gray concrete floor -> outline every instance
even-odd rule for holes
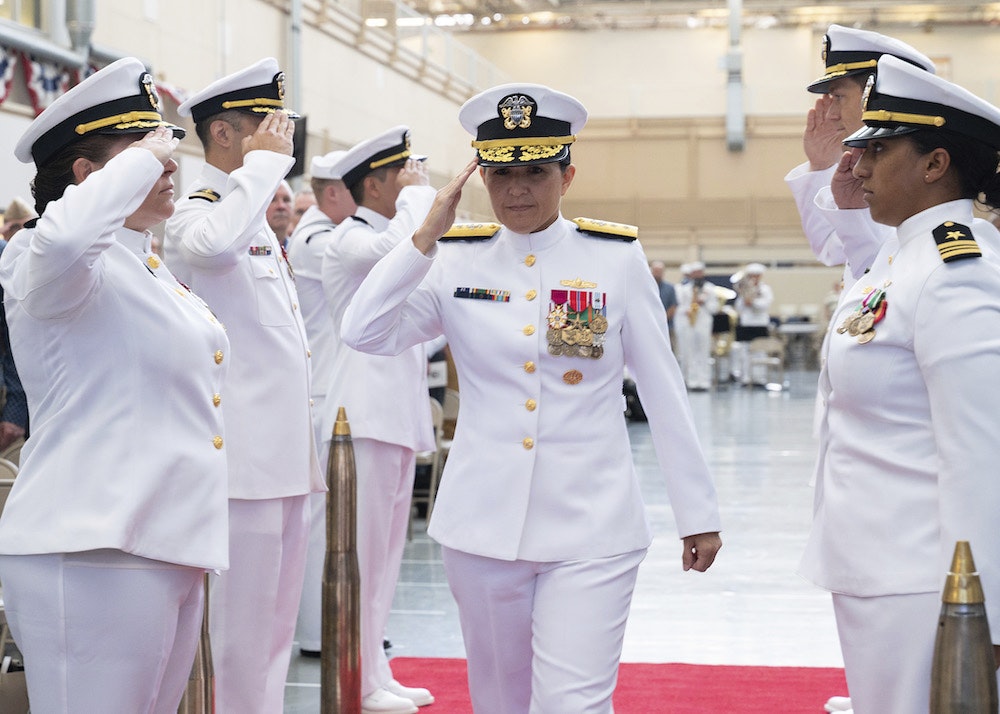
[[[795,572],[810,525],[812,490],[810,482],[816,452],[812,431],[817,372],[788,372],[784,391],[725,388],[689,395],[697,426],[718,489],[723,521],[724,548],[709,573],[683,573],[673,516],[659,476],[648,428],[644,423],[629,424],[635,462],[639,470],[655,537],[646,560],[641,567],[623,650],[623,661],[751,665],[842,666],[829,595],[801,579]],[[464,657],[457,613],[443,574],[438,546],[426,536],[424,521],[415,522],[413,540],[408,544],[387,633],[393,656],[434,657]],[[299,657],[295,648],[286,691],[286,714],[314,714],[319,712],[319,661]]]

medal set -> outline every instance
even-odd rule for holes
[[[856,337],[859,344],[865,344],[874,339],[876,333],[874,326],[883,320],[887,311],[888,303],[885,290],[889,285],[888,281],[883,288],[866,288],[866,294],[858,308],[850,315],[845,320],[837,329],[838,334],[848,333],[851,337]]]
[[[580,357],[598,359],[603,356],[605,335],[608,329],[608,321],[606,315],[605,293],[599,292],[591,292],[574,290],[551,290],[550,305],[547,317],[548,327],[546,335],[549,354],[555,356]]]

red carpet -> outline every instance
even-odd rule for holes
[[[614,699],[616,714],[824,714],[823,705],[830,696],[847,694],[843,669],[823,668],[723,666],[676,664],[642,664],[626,663],[621,665],[618,685]],[[396,657],[391,660],[394,676],[405,684],[428,687],[436,697],[436,704],[421,710],[421,714],[471,714],[471,707],[467,690],[465,661],[460,659]]]

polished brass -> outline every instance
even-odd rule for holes
[[[326,516],[327,522],[327,545],[324,568],[322,597],[321,714],[361,714],[360,639],[360,580],[356,542],[356,510],[357,504],[356,471],[350,428],[344,407],[340,407],[333,430],[327,475],[328,487]]]
[[[957,541],[952,563],[944,588],[933,657],[930,714],[996,714],[998,707],[996,667],[981,582],[973,560],[970,544],[966,541]]]
[[[201,631],[193,665],[186,689],[179,705],[178,714],[214,714],[215,710],[214,693],[214,668],[212,658],[209,630],[209,573],[204,575],[204,605]]]

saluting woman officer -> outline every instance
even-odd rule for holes
[[[870,271],[848,290],[835,313],[820,388],[823,405],[813,527],[801,567],[802,574],[832,593],[854,714],[909,714],[928,711],[932,659],[942,588],[957,540],[970,541],[983,586],[997,653],[1000,642],[1000,541],[997,537],[1000,489],[996,466],[1000,459],[1000,379],[1000,233],[989,222],[973,217],[974,201],[1000,208],[1000,178],[997,174],[1000,145],[1000,110],[960,87],[886,54],[866,89],[865,126],[844,141],[853,150],[845,154],[831,186],[841,209],[870,210],[872,219],[897,229],[875,258]]]
[[[695,433],[682,377],[670,350],[665,314],[634,227],[593,220],[563,218],[559,206],[575,175],[568,149],[586,120],[586,110],[576,99],[538,84],[509,84],[490,89],[467,101],[458,119],[475,138],[477,158],[437,196],[428,218],[415,233],[379,262],[355,296],[342,324],[345,342],[364,351],[391,353],[444,334],[451,348],[461,385],[461,412],[428,533],[442,544],[446,574],[458,604],[469,666],[470,691],[476,713],[610,713],[624,630],[637,571],[651,539],[628,441],[621,384],[626,364],[639,389],[683,543],[683,568],[705,571],[721,546],[715,491]],[[500,224],[458,226],[439,243],[452,224],[461,189],[477,165]]]
[[[14,149],[17,158],[38,168],[33,188],[39,219],[4,250],[0,266],[12,347],[28,399],[33,431],[22,452],[20,471],[0,521],[0,567],[7,618],[24,658],[32,711],[58,714],[69,712],[176,712],[192,665],[202,614],[204,572],[228,567],[226,464],[220,404],[229,346],[225,331],[204,303],[179,283],[151,250],[150,229],[173,212],[173,152],[183,131],[162,121],[152,80],[140,61],[127,57],[102,69],[60,97],[31,124]]]

